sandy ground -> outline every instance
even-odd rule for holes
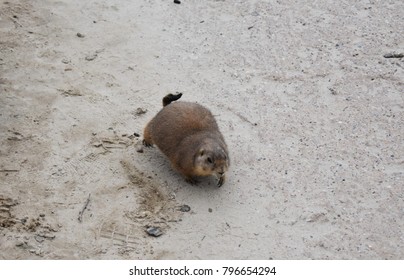
[[[404,58],[385,55],[404,53],[404,2],[368,0],[352,1],[299,1],[183,0],[179,6],[170,0],[125,1],[121,0],[63,0],[55,1],[1,0],[0,8],[0,258],[5,259],[404,259]],[[213,179],[204,180],[195,186],[187,184],[156,148],[136,152],[144,126],[160,110],[162,96],[179,91],[183,93],[183,100],[201,103],[212,110],[229,145],[232,164],[226,184],[218,190]],[[145,233],[146,227],[158,227],[163,234],[156,238]]]

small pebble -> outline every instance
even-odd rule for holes
[[[141,115],[146,113],[147,111],[147,109],[144,109],[139,107],[140,108],[137,108],[135,113],[137,114],[135,115]]]
[[[158,237],[162,235],[163,234],[161,230],[159,229],[161,228],[155,227],[148,227],[146,230],[147,233],[151,236]]]
[[[136,147],[136,152],[141,153],[145,152],[144,151],[143,146],[142,144],[137,144]]]
[[[91,54],[93,55],[89,55],[85,57],[85,60],[90,61],[95,60],[93,59],[97,58],[97,54]]]
[[[180,205],[179,211],[184,212],[189,212],[191,210],[190,206],[186,205],[182,205],[181,207]]]
[[[181,4],[181,1],[177,0],[174,0],[174,3],[177,4]]]
[[[404,53],[386,53],[388,54],[384,54],[383,57],[386,58],[402,58],[404,57]]]
[[[210,209],[209,207],[208,212],[212,213],[213,211],[211,207]]]
[[[78,36],[76,37],[83,38],[85,37],[85,35],[81,33],[77,33],[76,35]]]
[[[41,236],[36,235],[34,238],[38,243],[43,243],[41,242],[45,241],[45,238]]]

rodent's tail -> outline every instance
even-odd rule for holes
[[[162,100],[163,104],[163,108],[164,107],[168,105],[172,102],[177,100],[181,98],[182,94],[183,93],[177,93],[176,95],[172,94],[169,94],[165,96]]]

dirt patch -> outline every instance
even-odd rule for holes
[[[16,220],[13,214],[12,213],[12,207],[17,205],[19,203],[18,202],[12,199],[4,197],[5,196],[0,195],[0,227],[8,228],[13,226],[16,224]]]
[[[178,211],[178,206],[174,196],[167,193],[167,188],[164,189],[151,179],[147,177],[135,167],[128,162],[121,161],[121,164],[128,176],[131,183],[139,189],[138,198],[138,208],[134,211],[125,213],[125,216],[133,222],[137,224],[142,228],[155,227],[161,228],[163,230],[169,230],[170,224],[181,221],[181,211]]]
[[[120,219],[115,221],[107,220],[103,221],[99,228],[97,239],[104,240],[108,240],[115,249],[118,255],[122,256],[139,255],[154,255],[153,238],[158,238],[162,235],[168,234],[174,224],[176,227],[181,220],[183,213],[178,210],[177,203],[174,197],[168,193],[167,188],[162,186],[134,166],[132,162],[121,160],[120,164],[129,181],[128,184],[118,188],[118,190],[128,190],[132,189],[136,191],[136,203],[137,207],[132,211],[124,210]],[[149,232],[150,227],[157,230],[158,234],[154,237]],[[107,253],[109,249],[102,249],[101,252]]]
[[[36,217],[16,217],[13,212],[13,208],[19,204],[17,200],[15,200],[8,198],[3,197],[5,196],[0,196],[0,228],[6,228],[20,232],[36,232],[40,231],[57,232],[54,228],[48,224],[46,222],[45,214],[40,214]]]

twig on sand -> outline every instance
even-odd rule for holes
[[[78,219],[80,223],[81,221],[82,223],[82,217],[84,212],[87,208],[90,201],[91,192],[88,196],[88,197],[85,203],[83,208],[82,209],[79,213]]]
[[[387,53],[383,55],[385,59],[386,58],[402,58],[404,57],[404,53]]]

